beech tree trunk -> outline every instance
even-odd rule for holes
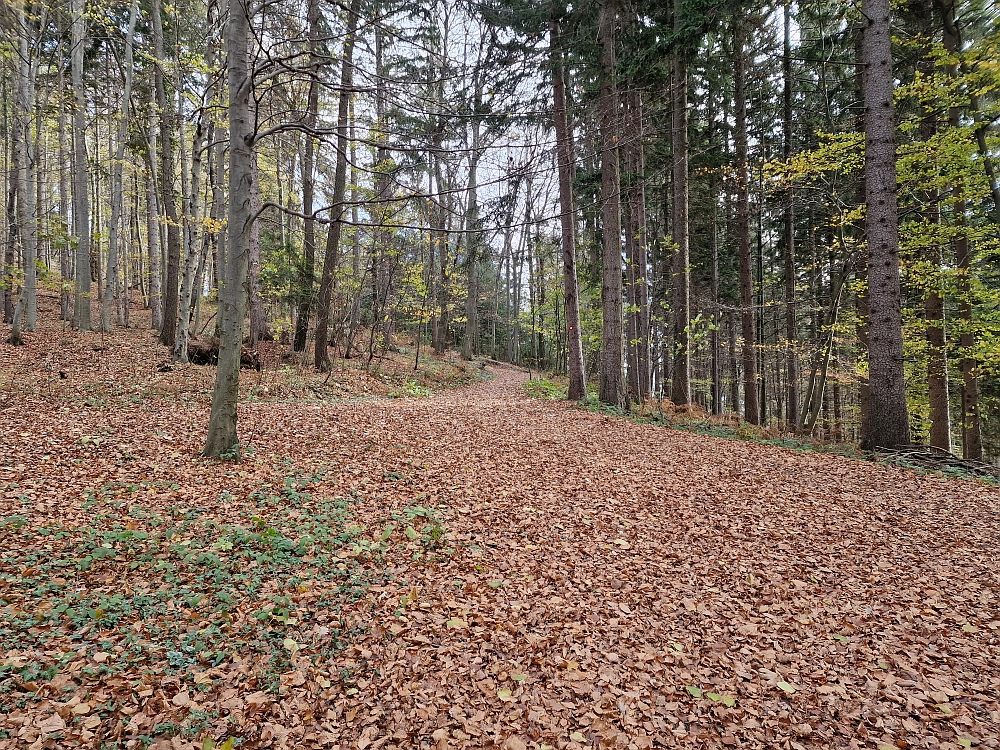
[[[128,134],[129,110],[133,79],[133,39],[138,16],[138,0],[132,0],[125,43],[124,83],[120,110],[115,159],[112,169],[112,213],[109,231],[109,247],[105,278],[105,289],[101,302],[101,313],[100,330],[106,333],[111,332],[111,312],[118,294],[120,225],[123,208],[123,165]]]
[[[57,84],[61,93],[59,98],[57,123],[58,137],[59,181],[59,214],[65,236],[60,239],[60,270],[61,274],[60,295],[60,320],[71,321],[71,288],[68,284],[73,276],[72,271],[70,209],[69,165],[70,151],[68,145],[66,123],[66,92],[62,66],[60,66],[57,76]],[[62,43],[60,43],[60,54],[62,54]]]
[[[71,79],[75,100],[73,119],[73,163],[72,180],[74,232],[77,238],[75,295],[73,315],[73,327],[81,331],[90,331],[92,326],[91,317],[90,217],[89,173],[85,133],[87,101],[83,78],[83,54],[86,41],[86,22],[84,14],[84,0],[71,0]]]
[[[16,204],[16,215],[21,246],[23,281],[14,315],[14,330],[11,336],[12,343],[21,343],[21,331],[34,331],[37,312],[36,287],[37,219],[35,213],[32,187],[35,181],[35,167],[32,150],[32,127],[34,103],[34,82],[28,38],[32,22],[20,3],[16,3],[16,22],[19,27],[18,57],[15,61],[17,81],[15,96],[15,109],[14,126],[17,131],[14,155]]]
[[[225,266],[219,269],[220,281],[220,345],[217,371],[204,455],[214,457],[239,456],[240,448],[237,432],[237,408],[242,344],[247,295],[248,248],[251,225],[252,139],[250,96],[251,81],[248,50],[250,22],[247,0],[232,0],[225,32],[229,97],[229,184],[228,247]]]
[[[162,326],[163,315],[162,296],[162,280],[159,209],[156,187],[157,182],[155,157],[156,149],[156,134],[155,119],[150,117],[148,131],[148,140],[146,196],[147,235],[149,270],[149,295],[151,315],[151,328],[158,331]]]
[[[625,409],[630,406],[624,383],[623,360],[623,296],[619,161],[618,152],[620,109],[616,77],[615,29],[617,22],[617,0],[604,0],[600,9],[599,38],[601,49],[600,95],[599,106],[601,149],[602,243],[602,299],[603,321],[601,360],[600,400],[604,403]]]
[[[910,436],[903,363],[896,168],[894,89],[890,27],[890,0],[862,0],[862,14],[866,20],[862,45],[865,73],[863,81],[865,112],[865,145],[866,225],[868,251],[869,357],[869,410],[862,424],[862,449],[889,448],[910,444]]]
[[[164,57],[162,21],[160,13],[160,0],[151,0],[151,11],[155,61],[154,70],[154,83],[160,130],[160,157],[161,205],[166,223],[166,266],[165,287],[163,291],[163,320],[159,340],[161,344],[172,347],[175,341],[178,319],[178,291],[180,268],[181,240],[174,188],[173,127],[173,117],[167,103],[163,72],[163,61]]]

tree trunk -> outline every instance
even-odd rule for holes
[[[983,460],[983,451],[979,399],[979,376],[977,360],[970,355],[976,344],[973,319],[972,288],[970,281],[972,255],[966,230],[966,202],[963,197],[963,185],[954,185],[952,192],[954,200],[952,209],[954,226],[960,231],[955,240],[955,261],[959,269],[958,298],[958,313],[962,323],[959,343],[962,350],[961,367],[962,371],[961,404],[963,457],[972,460]],[[963,45],[955,18],[955,2],[947,2],[944,6],[944,48],[950,55],[956,55]],[[949,127],[960,126],[960,111],[957,106],[949,109]],[[954,63],[948,66],[949,77],[956,77],[958,70]],[[995,210],[1000,213],[1000,203],[996,203]]]
[[[14,61],[16,72],[16,82],[14,116],[14,126],[16,130],[15,149],[13,154],[16,201],[16,217],[21,248],[23,280],[15,310],[11,343],[21,344],[21,330],[34,331],[36,308],[36,280],[37,220],[33,206],[34,165],[32,151],[32,112],[34,105],[34,90],[28,38],[31,21],[17,2],[15,23],[19,27],[18,54]]]
[[[569,126],[565,71],[561,46],[559,19],[552,18],[550,22],[550,62],[552,69],[554,104],[553,112],[557,143],[557,151],[565,312],[567,331],[569,386],[568,396],[570,400],[580,401],[586,398],[586,383],[582,339],[580,327],[579,292],[576,263],[575,224],[576,219],[573,196],[573,178],[574,166],[572,133]],[[505,249],[509,256],[510,246],[510,232],[505,236]]]
[[[796,289],[794,192],[790,183],[784,191],[783,219],[785,318],[786,421],[792,427],[798,424],[799,409],[797,343],[795,300]],[[783,61],[783,113],[782,120],[783,142],[783,154],[786,162],[790,160],[792,153],[792,88],[793,84],[791,58],[791,3],[786,0],[784,8]]]
[[[360,10],[360,0],[352,0],[347,22],[347,31],[344,44],[341,73],[341,88],[339,96],[337,128],[337,160],[335,169],[333,205],[327,239],[318,300],[314,353],[314,363],[317,370],[326,371],[330,366],[328,349],[329,339],[329,322],[342,229],[345,212],[344,201],[346,191],[348,144],[351,89],[353,85],[353,54]]]
[[[869,366],[870,408],[862,427],[862,449],[889,448],[909,444],[910,440],[903,363],[896,168],[894,89],[891,49],[889,0],[863,0],[862,13],[866,21],[862,45],[865,74],[863,80],[865,111],[865,143],[866,229],[868,242]]]
[[[261,340],[269,335],[264,308],[261,280],[261,257],[260,226],[259,222],[254,221],[250,228],[248,236],[248,283],[247,287],[249,315],[249,331],[248,340],[250,348],[256,348]],[[252,172],[251,193],[251,215],[256,216],[261,209],[260,176],[256,150],[251,151]]]
[[[314,165],[315,139],[311,133],[304,132],[305,143],[302,160],[302,184],[303,241],[302,256],[298,274],[297,315],[293,346],[293,351],[303,351],[306,347],[314,284],[315,268],[315,221],[313,217],[314,187]],[[309,60],[311,65],[318,63],[317,52],[320,33],[319,23],[320,19],[319,0],[308,0],[307,11]],[[305,124],[307,128],[315,128],[318,114],[319,84],[318,73],[313,71],[309,83]]]
[[[620,110],[616,78],[615,30],[617,22],[617,0],[603,0],[600,10],[599,39],[601,47],[600,99],[602,228],[602,263],[603,269],[602,292],[603,325],[602,338],[600,400],[604,403],[625,409],[630,406],[625,388],[623,368],[623,291],[621,245],[620,183],[618,149]]]
[[[147,177],[146,203],[147,211],[147,234],[149,269],[149,294],[151,314],[151,328],[158,331],[162,326],[163,317],[162,300],[162,279],[159,210],[156,187],[157,182],[155,156],[156,150],[156,137],[155,118],[151,117],[148,130]]]
[[[109,231],[109,248],[105,278],[105,289],[101,302],[100,331],[107,333],[111,332],[111,311],[118,295],[120,222],[123,210],[124,191],[123,178],[123,164],[125,156],[125,147],[128,136],[129,111],[133,79],[133,39],[138,16],[138,0],[132,0],[125,42],[124,78],[115,156],[112,168],[112,213]]]
[[[247,0],[235,0],[230,6],[225,32],[229,96],[229,123],[230,137],[229,160],[229,247],[226,253],[226,266],[220,269],[220,348],[207,437],[203,453],[208,456],[238,455],[240,450],[237,432],[237,409],[241,354],[247,294],[248,252],[251,217],[251,192],[253,179],[250,92],[251,84],[248,49],[250,22]]]
[[[72,278],[72,247],[69,202],[70,204],[69,167],[70,149],[68,145],[66,123],[66,92],[63,73],[63,67],[59,66],[57,77],[57,85],[60,91],[57,127],[58,133],[59,187],[59,212],[64,236],[60,240],[60,271],[61,275],[60,294],[60,320],[71,321],[71,292],[70,282]],[[62,54],[62,43],[60,43],[60,54]]]
[[[742,355],[744,373],[744,416],[749,423],[756,424],[760,423],[755,346],[756,341],[752,266],[749,227],[748,163],[746,81],[745,21],[738,17],[734,22],[734,76],[735,124],[737,231],[741,309]]]
[[[186,235],[187,243],[184,266],[180,286],[178,323],[173,350],[173,360],[179,362],[188,362],[187,352],[192,310],[192,299],[197,268],[201,253],[200,239],[203,222],[201,193],[202,187],[202,158],[205,147],[207,129],[203,119],[199,116],[192,145],[191,172],[191,198],[189,204],[188,221],[189,229]]]
[[[162,345],[173,347],[175,341],[178,319],[178,289],[180,269],[181,240],[174,188],[174,164],[172,138],[174,134],[173,117],[167,103],[163,72],[164,55],[162,21],[160,11],[160,0],[151,0],[151,14],[155,60],[154,69],[154,83],[160,130],[160,203],[165,215],[166,227],[166,275],[163,293],[163,320],[159,340]]]
[[[688,177],[688,108],[686,54],[681,41],[677,41],[678,49],[674,50],[672,68],[673,76],[671,92],[673,220],[672,229],[676,250],[674,257],[673,280],[674,357],[671,401],[676,405],[688,405],[691,401],[691,367],[688,329],[690,321],[690,261],[688,200],[689,196]],[[679,33],[685,20],[681,6],[681,0],[674,0],[674,31]]]
[[[91,327],[90,309],[90,176],[87,161],[87,92],[83,85],[83,49],[87,42],[87,22],[84,16],[84,0],[71,0],[70,9],[72,16],[72,51],[70,57],[71,76],[76,104],[73,111],[73,230],[76,237],[76,294],[73,304],[73,327],[80,331],[89,331]]]

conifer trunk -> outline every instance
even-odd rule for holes
[[[744,19],[738,17],[734,22],[734,84],[735,124],[734,141],[736,156],[736,223],[739,264],[739,281],[741,308],[742,357],[744,381],[744,415],[746,420],[754,425],[760,423],[755,345],[756,340],[752,264],[750,244],[748,176],[747,110],[746,93],[746,60]]]
[[[894,88],[890,28],[890,0],[862,0],[862,14],[866,20],[862,45],[865,74],[863,80],[865,112],[865,163],[866,229],[868,249],[869,359],[869,410],[863,423],[861,445],[863,449],[888,448],[909,444],[910,440],[903,363],[896,168]]]
[[[623,296],[619,161],[618,152],[620,109],[616,77],[615,29],[617,22],[617,0],[603,0],[600,11],[599,39],[601,48],[600,99],[601,178],[602,210],[602,299],[603,321],[601,360],[600,399],[603,403],[628,409],[629,403],[625,388],[623,368]]]
[[[550,60],[552,71],[554,102],[554,123],[556,131],[564,289],[564,297],[567,337],[569,384],[568,399],[578,401],[586,398],[586,383],[582,339],[580,326],[579,289],[576,264],[576,218],[573,195],[573,176],[574,168],[572,132],[569,125],[568,108],[566,89],[566,74],[561,46],[560,21],[554,18],[550,22]],[[509,263],[510,243],[510,231],[505,235],[505,250]]]

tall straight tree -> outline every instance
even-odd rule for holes
[[[173,118],[167,102],[163,71],[164,49],[160,0],[151,0],[151,15],[155,58],[154,69],[154,84],[160,131],[160,204],[163,210],[166,224],[166,275],[163,293],[163,320],[159,340],[161,344],[172,347],[175,341],[178,319],[178,291],[180,268],[181,240],[174,188],[173,129]]]
[[[360,0],[352,0],[349,11],[343,49],[337,123],[337,154],[332,201],[331,223],[328,232],[318,300],[314,353],[314,364],[317,369],[323,371],[329,369],[330,363],[328,348],[330,309],[333,297],[336,269],[346,208],[344,202],[346,194],[351,91],[353,86],[353,55],[360,10]]]
[[[311,311],[315,269],[315,220],[313,213],[315,175],[314,171],[315,139],[309,129],[315,129],[318,115],[319,87],[318,71],[310,76],[307,100],[305,143],[302,160],[302,181],[303,247],[298,276],[298,294],[297,313],[293,351],[305,350]],[[316,64],[320,32],[320,17],[319,0],[308,0],[307,10],[308,44],[311,66]]]
[[[798,377],[795,299],[796,288],[794,191],[790,184],[786,187],[783,197],[783,242],[785,313],[786,423],[793,426],[798,424]],[[792,157],[793,88],[791,46],[791,1],[785,1],[783,19],[783,55],[782,62],[783,96],[782,125],[783,156],[786,162]]]
[[[553,116],[557,142],[558,177],[560,205],[560,219],[563,262],[564,295],[566,322],[569,380],[568,399],[578,401],[586,398],[586,385],[579,303],[579,289],[576,265],[576,242],[575,229],[576,219],[573,195],[573,171],[574,165],[572,133],[569,124],[566,88],[566,74],[561,45],[560,19],[554,17],[550,21],[549,53],[553,88]],[[510,241],[508,232],[508,253]]]
[[[247,304],[246,286],[249,263],[249,240],[251,228],[251,195],[254,173],[252,161],[253,133],[251,118],[250,93],[252,82],[249,60],[250,15],[249,0],[231,0],[225,32],[229,97],[229,181],[228,246],[225,256],[225,265],[219,269],[220,285],[220,349],[207,436],[203,454],[212,457],[239,454],[240,447],[237,432],[237,408],[244,323]]]
[[[133,79],[133,39],[138,16],[138,0],[132,0],[125,43],[125,63],[123,67],[124,82],[120,108],[115,160],[112,166],[112,214],[109,232],[109,247],[105,279],[105,288],[101,303],[100,331],[107,333],[111,331],[111,312],[118,291],[120,222],[123,208],[124,187],[123,182],[123,168],[126,141],[128,134],[129,110]]]
[[[744,375],[744,417],[751,424],[759,424],[760,418],[755,347],[756,339],[752,263],[750,244],[748,172],[748,149],[746,83],[747,63],[745,19],[737,16],[733,23],[734,89],[735,120],[734,141],[736,161],[736,228],[739,264],[739,281],[741,312],[742,356]]]
[[[75,273],[76,277],[73,325],[79,331],[90,331],[92,326],[91,313],[90,218],[89,173],[86,139],[86,123],[87,101],[83,78],[84,50],[87,40],[84,0],[71,0],[71,81],[74,94],[73,129],[73,156],[72,189],[74,233],[77,240]]]
[[[13,172],[16,200],[16,224],[21,246],[23,281],[12,321],[12,329],[9,342],[16,345],[22,344],[22,330],[34,330],[34,316],[36,308],[36,271],[35,260],[37,244],[37,221],[31,195],[35,174],[32,145],[33,141],[32,125],[34,104],[34,90],[31,59],[32,55],[29,44],[31,8],[25,8],[23,2],[17,1],[15,9],[15,24],[19,33],[18,40],[18,54],[14,61],[16,80],[14,119],[15,136],[13,140]]]
[[[673,283],[674,355],[671,400],[675,405],[685,405],[691,402],[690,374],[691,370],[688,328],[690,320],[690,246],[688,169],[689,165],[687,51],[681,34],[685,21],[682,0],[674,0],[674,29],[676,37],[672,63],[673,77],[671,91],[673,219],[672,229],[676,250],[674,258]]]
[[[868,304],[869,409],[862,417],[861,445],[863,449],[889,448],[910,444],[910,434],[904,375],[903,358],[896,163],[894,84],[891,48],[890,0],[862,0],[862,14],[865,20],[862,44],[864,70],[866,223],[868,266]]]
[[[600,69],[600,94],[599,105],[601,153],[602,279],[602,302],[603,320],[599,398],[603,403],[624,408],[630,406],[625,387],[623,365],[623,295],[619,161],[618,150],[620,119],[620,108],[616,74],[615,29],[618,21],[617,0],[603,0],[600,8],[599,41],[601,50]]]
[[[972,328],[974,312],[972,303],[971,264],[972,255],[966,225],[967,205],[962,184],[956,184],[952,190],[954,223],[960,231],[955,240],[955,250],[956,262],[961,273],[959,277],[959,316],[963,323],[959,342],[963,351],[961,362],[962,375],[961,394],[961,428],[963,457],[967,459],[983,460],[982,428],[979,401],[978,362],[971,353],[976,343],[975,333]],[[955,0],[944,0],[942,18],[944,28],[943,47],[950,55],[956,56],[962,47],[962,40],[956,16]],[[961,123],[960,107],[954,106],[949,109],[949,127],[958,127]],[[952,62],[947,68],[949,76],[954,79],[958,73],[958,65]],[[983,161],[989,177],[991,162],[988,158]],[[995,200],[994,210],[1000,213],[1000,203]],[[980,154],[986,153],[980,146]],[[977,139],[981,131],[977,128]]]

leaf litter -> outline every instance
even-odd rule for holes
[[[208,409],[202,373],[169,373],[185,397],[155,392],[154,346],[136,347],[133,332],[108,343],[105,375],[74,369],[75,387],[47,393],[43,359],[2,348],[4,432],[0,441],[0,748],[107,747],[445,748],[850,747],[996,747],[1000,729],[1000,615],[997,607],[999,494],[989,487],[829,456],[715,439],[576,410],[524,396],[521,373],[498,368],[492,381],[423,398],[329,402],[292,398],[241,405],[242,426],[253,430],[252,451],[239,465],[197,458]],[[78,355],[97,336],[72,336]],[[112,379],[123,394],[108,400]]]

